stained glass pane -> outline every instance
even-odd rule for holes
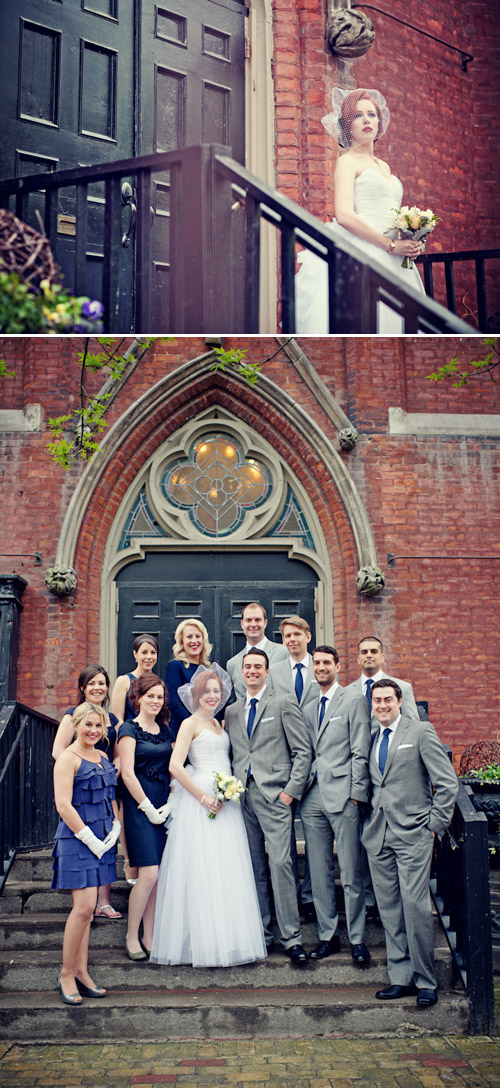
[[[178,459],[167,468],[163,474],[161,484],[165,497],[178,508],[188,510],[190,518],[199,531],[205,535],[216,537],[225,536],[235,531],[241,523],[247,510],[258,508],[271,493],[272,479],[265,465],[255,458],[246,458],[241,447],[232,436],[222,433],[210,433],[193,443],[188,458]]]
[[[133,539],[155,536],[167,536],[155,520],[147,502],[146,493],[145,488],[142,488],[127,518],[121,537],[118,552],[130,546]]]
[[[283,511],[280,517],[274,526],[270,531],[269,536],[281,536],[297,538],[301,538],[304,546],[314,551],[315,549],[313,538],[308,525],[307,521],[295,495],[289,486]]]

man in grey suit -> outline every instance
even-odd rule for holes
[[[315,680],[312,665],[312,658],[306,649],[312,637],[308,622],[298,615],[291,615],[281,621],[280,628],[284,647],[286,651],[286,660],[272,663],[270,669],[270,681],[274,690],[284,694],[295,695],[301,710],[310,702],[319,696],[319,686]]]
[[[268,690],[266,686],[269,670],[268,656],[261,649],[252,649],[244,656],[242,670],[247,695],[226,708],[225,723],[231,740],[233,772],[246,786],[242,806],[267,944],[272,944],[273,936],[269,928],[271,916],[267,879],[265,843],[267,847],[277,920],[283,945],[294,964],[302,964],[308,959],[302,944],[296,892],[290,853],[293,800],[301,797],[309,775],[312,753],[304,720],[295,700]]]
[[[241,627],[246,637],[246,645],[244,649],[229,659],[226,664],[226,669],[230,676],[236,698],[241,698],[247,694],[242,675],[242,664],[244,655],[251,647],[256,647],[265,651],[270,662],[288,659],[288,652],[282,644],[270,641],[265,634],[267,623],[267,614],[265,609],[259,602],[251,602],[243,608],[241,616]]]
[[[385,660],[382,641],[378,637],[366,636],[358,642],[358,663],[361,667],[361,676],[346,687],[345,692],[348,697],[355,695],[363,694],[371,705],[370,690],[374,682],[389,676],[381,668]],[[391,675],[391,679],[395,680],[401,689],[403,701],[402,706],[402,713],[406,716],[419,717],[412,686],[409,682],[402,680]]]
[[[369,768],[373,791],[371,812],[363,828],[362,840],[367,852],[377,902],[385,932],[390,985],[375,994],[378,999],[390,1001],[417,992],[417,1006],[426,1007],[437,1002],[437,985],[434,967],[433,922],[429,889],[429,877],[435,834],[441,837],[451,820],[458,789],[457,775],[431,722],[401,715],[402,692],[395,680],[383,679],[375,682],[372,688],[372,707],[377,725],[372,734]]]
[[[336,908],[333,857],[333,842],[335,837],[345,901],[346,920],[353,961],[359,967],[369,966],[370,955],[364,943],[365,925],[365,901],[360,856],[358,803],[367,803],[369,794],[368,756],[370,745],[370,718],[367,700],[361,696],[346,701],[344,689],[337,683],[340,668],[338,651],[332,646],[322,645],[315,648],[313,655],[314,674],[322,696],[305,707],[304,716],[315,756],[312,767],[313,781],[301,802],[301,817],[309,858],[313,896],[317,917],[319,942],[310,955],[312,959],[321,959],[339,950],[338,913]]]

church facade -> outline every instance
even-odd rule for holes
[[[412,682],[417,700],[427,701],[430,717],[457,757],[468,743],[496,737],[498,682],[499,439],[498,386],[482,377],[460,391],[427,376],[455,356],[465,363],[481,355],[482,342],[474,338],[224,338],[223,348],[237,347],[249,362],[264,362],[258,382],[252,386],[231,368],[214,372],[213,340],[195,336],[154,340],[147,348],[132,339],[123,345],[131,350],[124,377],[114,392],[99,453],[88,463],[76,462],[67,474],[48,454],[47,420],[77,406],[79,390],[78,338],[4,338],[1,355],[15,376],[2,379],[0,418],[2,465],[1,569],[4,584],[15,575],[27,583],[20,599],[17,700],[57,717],[74,698],[78,673],[89,662],[101,663],[113,676],[131,667],[131,639],[143,630],[159,635],[161,674],[170,658],[174,630],[180,619],[197,614],[207,624],[216,657],[222,664],[241,646],[240,609],[248,600],[261,600],[268,612],[270,637],[277,637],[282,616],[297,612],[309,619],[315,642],[333,642],[340,654],[344,684],[358,676],[357,640],[373,633],[384,641],[387,671]],[[45,573],[56,565],[76,574],[76,587],[58,596]]]

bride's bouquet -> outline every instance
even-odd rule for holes
[[[422,250],[425,245],[424,239],[435,227],[438,221],[441,221],[441,217],[437,217],[431,209],[423,210],[415,206],[404,206],[399,209],[394,209],[396,217],[393,230],[387,231],[388,236],[398,238],[411,238],[422,241]],[[405,256],[402,262],[402,267],[410,269],[414,266],[410,257]]]
[[[214,790],[216,799],[221,802],[232,801],[239,804],[242,796],[246,789],[242,784],[234,775],[230,775],[219,772],[214,772]],[[209,818],[216,819],[216,813],[209,813]]]

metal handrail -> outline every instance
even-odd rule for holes
[[[53,797],[51,748],[57,721],[18,702],[10,702],[0,706],[0,892],[5,881],[18,849],[24,846],[45,845],[52,840],[57,823]]]
[[[469,1029],[472,1034],[490,1035],[494,1028],[494,1003],[487,821],[484,813],[476,811],[470,799],[468,790],[460,782],[457,799],[451,825],[440,841],[436,840],[431,886],[431,893],[448,941],[457,974],[463,982],[469,1002]]]
[[[122,246],[120,223],[122,179],[134,179],[136,216],[136,318],[134,332],[166,332],[151,326],[151,177],[168,170],[170,190],[170,326],[176,333],[259,332],[259,318],[261,221],[271,223],[279,233],[281,252],[281,332],[295,333],[295,248],[301,243],[326,262],[329,282],[329,330],[335,333],[372,333],[377,331],[377,305],[380,301],[402,317],[404,333],[469,333],[477,331],[438,303],[407,286],[382,265],[375,262],[351,241],[335,239],[325,225],[298,205],[258,179],[230,157],[230,150],[216,145],[203,145],[170,152],[0,181],[0,206],[8,207],[10,198],[14,197],[16,215],[25,220],[30,193],[45,191],[44,224],[56,260],[58,239],[57,218],[59,189],[75,189],[74,286],[76,294],[84,294],[88,215],[87,210],[88,186],[98,181],[105,182],[103,246],[103,298],[106,332],[119,332],[118,301]]]

